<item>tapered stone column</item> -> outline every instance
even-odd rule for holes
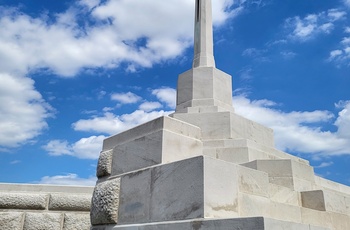
[[[194,53],[193,68],[200,67],[215,67],[215,62],[213,52],[213,41],[212,18],[212,5],[211,0],[196,0],[195,20],[194,43]]]

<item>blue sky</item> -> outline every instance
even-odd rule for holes
[[[88,0],[73,1],[37,0],[26,1],[0,0],[0,182],[13,183],[38,183],[94,185],[96,164],[103,139],[156,117],[169,114],[174,110],[177,75],[191,68],[193,52],[192,42],[193,36],[194,0],[116,0],[112,1]],[[318,175],[350,186],[350,0],[213,0],[215,56],[217,67],[233,76],[233,105],[237,113],[274,129],[277,148],[309,160]]]

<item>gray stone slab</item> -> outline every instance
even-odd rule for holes
[[[133,173],[129,173],[121,178],[121,185],[119,215],[119,219],[118,223],[139,223],[146,222],[150,221],[150,210],[151,188],[151,169],[147,169]]]
[[[94,191],[92,200],[91,215],[91,221],[92,225],[105,224],[114,224],[118,222],[119,195],[120,187],[120,178],[115,178],[117,179],[110,180],[103,182],[97,184]]]
[[[8,193],[0,192],[0,209],[32,209],[43,210],[45,209],[47,204],[48,196],[47,194],[39,194],[13,193]]]
[[[183,219],[202,217],[204,212],[203,195],[203,158],[197,157],[177,162],[155,167],[122,176],[121,183],[121,193],[119,219],[119,224],[138,223],[160,221]]]
[[[90,230],[91,225],[90,222],[90,217],[89,213],[65,213],[64,215],[64,219],[63,230]]]
[[[3,230],[22,230],[23,221],[24,217],[24,213],[18,212],[0,212],[0,229]]]
[[[62,229],[63,218],[63,214],[59,213],[26,213],[25,217],[24,226],[23,230],[58,230]]]
[[[103,145],[103,151],[108,150],[113,148],[117,145],[133,140],[154,132],[164,129],[190,137],[194,138],[199,139],[201,135],[200,129],[193,125],[180,120],[174,119],[170,117],[161,117],[140,125],[116,135],[110,137],[104,140]]]
[[[49,206],[49,210],[54,210],[59,211],[57,210],[66,211],[87,211],[89,212],[91,208],[91,201],[92,195],[88,194],[70,194],[58,193],[54,193],[50,195]]]

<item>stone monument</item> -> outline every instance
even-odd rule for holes
[[[272,130],[235,114],[232,104],[231,76],[215,68],[213,51],[211,0],[196,0],[195,17],[194,59],[192,68],[178,77],[176,112],[169,117],[161,117],[104,140],[102,151],[100,155],[97,170],[98,181],[93,194],[91,216],[92,230],[184,230],[188,229],[205,230],[350,230],[350,188],[315,176],[309,162],[275,149]]]

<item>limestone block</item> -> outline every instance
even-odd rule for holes
[[[34,194],[26,193],[8,193],[0,192],[0,209],[33,209],[42,210],[46,208],[46,207],[48,196],[47,194],[42,194],[38,193]]]
[[[258,216],[262,216],[269,217],[269,211],[270,201],[268,198],[259,196],[255,196],[247,194],[241,193],[239,196],[239,213],[241,217]]]
[[[91,210],[90,214],[91,220],[92,225],[107,224],[114,224],[118,222],[119,195],[120,187],[120,178],[115,178],[117,179],[110,180],[103,182],[97,184],[94,191],[92,199]]]
[[[90,217],[89,213],[65,213],[64,215],[64,219],[63,230],[90,230],[90,225],[91,227],[90,221]]]
[[[252,121],[251,121],[231,112],[218,112],[216,113],[174,113],[173,116],[175,118],[192,124],[199,127],[201,129],[202,133],[201,133],[203,141],[215,139],[248,139],[256,142],[260,144],[269,146],[273,147],[274,143],[273,138],[273,132],[272,130]]]
[[[102,151],[100,155],[98,160],[97,171],[96,176],[99,178],[106,176],[110,176],[111,175],[112,161],[112,157],[113,151],[111,148],[110,150]]]
[[[152,170],[148,169],[132,173],[130,173],[122,177],[121,184],[120,198],[119,205],[119,224],[128,223],[141,223],[146,222],[150,220],[150,210],[151,188],[151,178],[152,180],[151,172]]]
[[[0,229],[5,230],[22,230],[23,221],[24,215],[24,213],[18,212],[0,212]]]
[[[303,207],[309,208],[321,211],[326,211],[339,213],[344,214],[348,214],[348,210],[346,202],[346,198],[348,198],[345,194],[339,193],[335,191],[323,190],[315,190],[317,191],[313,191],[301,192],[301,196]]]
[[[306,208],[301,208],[301,213],[302,223],[316,226],[325,227],[333,230],[332,225],[331,215],[328,213],[324,211],[320,211]]]
[[[285,160],[279,159],[281,160],[258,160],[243,164],[244,166],[266,172],[268,173],[270,178],[270,182],[276,184],[290,188],[300,191],[306,190],[310,190],[314,181],[314,173],[312,167],[299,162],[294,161],[289,159],[283,159]]]
[[[89,194],[74,194],[56,193],[52,193],[50,196],[49,206],[49,210],[53,210],[74,211],[90,211],[91,205],[91,195]]]
[[[111,149],[120,144],[133,140],[137,139],[151,133],[165,129],[169,131],[189,137],[196,139],[201,139],[201,133],[199,128],[183,121],[164,116],[145,123],[123,132],[105,139],[103,143],[103,151]]]
[[[269,185],[268,194],[269,192],[269,197],[271,200],[271,201],[297,206],[301,206],[301,203],[299,199],[299,192],[297,192],[291,189],[284,186],[282,186],[270,183]]]
[[[240,216],[262,216],[286,221],[290,221],[298,223],[302,222],[301,221],[301,212],[299,207],[271,201],[270,199],[264,197],[252,195],[241,193],[240,195],[239,202]]]
[[[24,226],[23,230],[49,230],[58,229],[56,230],[62,229],[63,215],[64,214],[58,213],[26,213],[25,217]]]
[[[287,153],[278,150],[272,146],[268,146],[260,144],[254,141],[247,139],[243,139],[239,138],[237,139],[223,139],[209,140],[205,140],[203,143],[203,147],[204,149],[213,148],[225,148],[244,149],[255,150],[267,154],[269,159],[290,159],[303,164],[308,165],[310,163],[306,160]],[[255,160],[256,159],[252,159],[251,161]],[[263,159],[265,158],[261,158],[259,159]]]
[[[350,229],[350,216],[348,215],[341,214],[337,213],[331,213],[333,212],[329,213],[331,217],[332,225],[334,230],[341,230]]]
[[[202,153],[202,142],[197,139],[191,138],[166,130],[160,130],[142,137],[135,140],[118,145],[114,148],[113,152],[112,171],[113,176],[154,165],[162,163],[167,163],[203,154]]]
[[[345,185],[341,184],[325,179],[318,176],[315,176],[315,180],[316,186],[313,188],[316,190],[321,190],[325,188],[332,190],[333,190],[344,193],[345,194],[350,195],[350,187]]]
[[[155,132],[131,141],[116,146],[113,151],[112,171],[112,175],[119,175],[121,174],[161,163],[162,159],[162,151],[163,131],[161,130]]]
[[[147,222],[164,221],[181,220],[204,217],[211,218],[219,217],[222,218],[229,216],[238,216],[238,174],[237,165],[214,159],[209,157],[200,156],[184,160],[154,167],[123,175],[121,178],[121,188],[119,218],[119,224],[142,223]]]
[[[269,181],[268,174],[264,172],[259,171],[248,168],[247,167],[239,166],[238,169],[238,177],[239,191],[244,193],[261,196],[265,197],[269,197]]]
[[[255,186],[257,185],[256,181],[251,178],[252,174],[249,174],[242,179],[241,171],[239,171],[239,166],[231,163],[218,160],[208,157],[204,157],[204,170],[203,168],[204,174],[204,217],[209,218],[220,218],[237,217],[239,216],[238,201],[238,192],[241,186],[239,180],[245,183],[245,189],[251,191],[256,190]]]
[[[180,75],[178,79],[177,96],[177,104],[176,111],[179,111],[187,107],[206,106],[219,106],[232,112],[232,86],[231,76],[215,68],[209,67],[203,67],[201,68],[197,68],[191,69]]]
[[[310,230],[311,228],[311,226],[299,223],[283,221],[276,220],[274,219],[264,218],[264,229],[267,230]],[[313,230],[329,230],[327,229],[321,228],[317,228]]]

